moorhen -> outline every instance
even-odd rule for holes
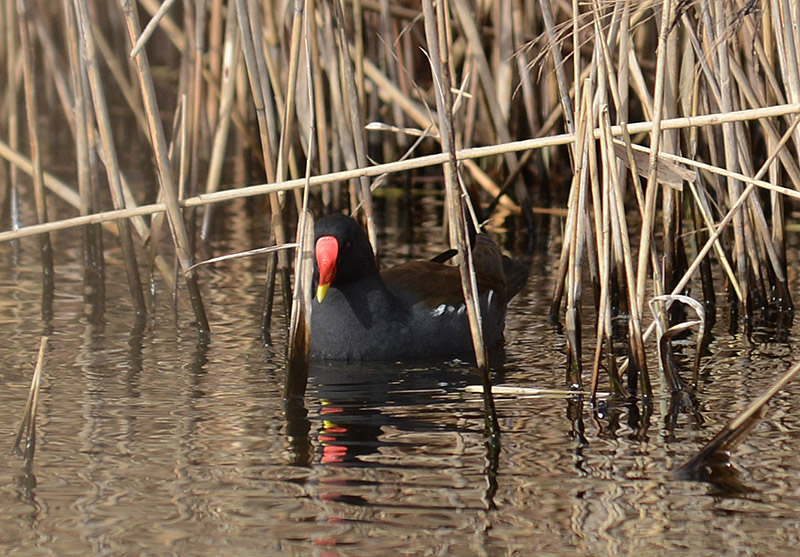
[[[312,301],[311,324],[311,357],[315,359],[391,361],[462,357],[471,357],[473,350],[458,268],[438,262],[441,258],[430,261],[413,261],[379,272],[371,246],[363,229],[353,218],[340,214],[332,214],[318,220],[315,226],[315,270],[316,300]],[[472,245],[482,314],[485,342],[490,349],[502,343],[507,302],[527,281],[527,267],[500,254],[498,247],[486,234],[476,234]]]

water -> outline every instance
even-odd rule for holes
[[[546,554],[776,554],[793,552],[800,542],[799,383],[792,384],[774,398],[767,415],[731,455],[746,493],[725,496],[708,484],[676,480],[671,471],[690,457],[727,421],[792,364],[797,355],[786,345],[747,346],[717,326],[699,397],[702,423],[683,413],[672,433],[665,427],[666,398],[657,398],[647,430],[632,421],[628,407],[613,405],[601,419],[561,396],[497,396],[502,445],[495,471],[489,464],[483,433],[482,398],[464,388],[480,382],[464,363],[348,366],[330,364],[314,366],[304,407],[283,412],[281,346],[265,351],[258,333],[263,260],[238,260],[200,271],[213,334],[209,346],[198,345],[185,299],[176,315],[161,288],[144,328],[134,324],[118,248],[110,237],[104,312],[91,303],[94,287],[85,284],[77,233],[57,235],[54,316],[47,326],[41,319],[41,276],[35,239],[0,247],[6,265],[0,270],[0,362],[0,550],[3,554],[306,555],[425,554],[467,555]],[[546,323],[555,248],[534,258],[534,278],[511,306],[507,334],[507,365],[495,382],[511,385],[562,388],[564,380],[564,339]],[[37,449],[31,470],[10,452],[23,409],[41,335],[47,330],[50,338],[37,418]],[[220,252],[248,247],[248,231],[228,234],[218,246]],[[393,253],[420,252],[396,244]]]

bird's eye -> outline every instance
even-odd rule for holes
[[[352,243],[351,241],[347,241],[344,247],[346,248],[344,249],[348,249],[352,247]]]

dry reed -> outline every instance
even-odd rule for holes
[[[651,396],[651,368],[673,364],[647,361],[649,335],[680,324],[681,311],[668,311],[659,294],[689,295],[701,302],[711,327],[718,308],[728,307],[731,323],[742,325],[747,338],[782,339],[794,314],[788,283],[785,229],[793,198],[800,197],[799,131],[793,126],[800,108],[798,12],[791,0],[737,3],[709,0],[695,2],[494,0],[477,5],[461,0],[416,6],[386,2],[214,0],[200,4],[126,0],[118,4],[81,0],[49,2],[8,2],[2,13],[0,139],[3,241],[74,227],[114,222],[119,229],[134,308],[144,311],[133,230],[156,251],[163,212],[200,331],[208,330],[194,259],[196,221],[203,247],[213,238],[216,203],[258,196],[268,196],[270,244],[286,245],[292,216],[303,214],[300,187],[309,186],[313,205],[359,212],[377,249],[371,178],[441,164],[451,197],[461,195],[457,177],[488,206],[502,190],[506,209],[518,211],[532,235],[546,207],[531,211],[531,199],[549,199],[568,208],[550,319],[565,322],[569,349],[568,382],[583,389],[583,324],[594,325],[590,390],[597,390],[604,372],[616,394]],[[77,184],[66,184],[43,167],[36,127],[46,119],[67,121],[74,141]],[[128,147],[152,154],[160,195],[132,182],[116,154],[124,125]],[[289,250],[272,251],[263,319],[267,339],[276,277],[280,280],[286,305],[292,299]],[[58,197],[77,209],[47,224],[46,198]],[[259,178],[236,182],[228,170],[253,163]],[[150,256],[169,287],[175,282],[161,252]],[[98,166],[103,165],[111,203],[99,193]],[[123,125],[114,121],[108,102],[130,114]],[[148,61],[177,70],[177,78],[165,79]],[[170,110],[177,114],[169,143],[163,127]],[[102,246],[87,236],[86,250],[101,256]],[[458,210],[442,219],[460,231]],[[27,131],[20,126],[19,111],[23,105],[29,115]],[[138,14],[147,14],[146,32],[139,29]],[[620,358],[614,346],[627,346],[628,357]],[[33,176],[31,195],[22,174]],[[655,298],[653,322],[645,314]],[[105,101],[111,87],[120,95]],[[36,98],[36,90],[56,92]]]

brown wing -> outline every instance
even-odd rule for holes
[[[429,261],[412,261],[383,271],[381,275],[389,290],[408,305],[421,301],[431,309],[441,304],[456,306],[463,303],[458,267]],[[473,255],[478,283],[478,290],[482,293],[492,289],[499,298],[498,302],[505,306],[508,296],[503,259],[497,246],[486,234],[479,234],[476,239]]]

